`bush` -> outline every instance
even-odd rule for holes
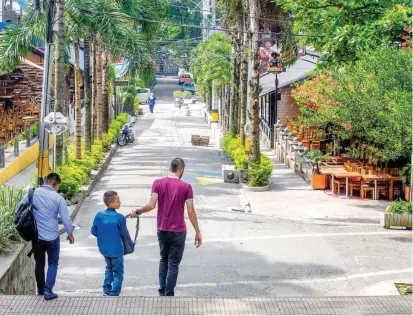
[[[407,202],[399,199],[397,200],[392,202],[390,206],[386,209],[386,213],[389,214],[412,214],[412,204],[411,202]]]
[[[237,170],[241,170],[248,169],[248,157],[245,151],[245,147],[241,145],[239,137],[233,138],[232,139],[229,135],[225,135],[227,136],[224,136],[223,145],[224,151],[227,155],[234,163],[235,167]]]
[[[139,109],[140,105],[140,99],[136,96],[134,100],[134,113],[137,113]]]
[[[183,91],[183,97],[184,99],[188,99],[192,97],[192,93],[188,91]]]
[[[252,168],[249,168],[249,181],[248,185],[253,187],[262,186],[267,186],[269,183],[273,169],[274,165],[268,156],[264,154],[261,154],[260,163],[255,164]]]
[[[16,207],[23,197],[26,192],[24,187],[18,188],[9,187],[5,185],[0,186],[0,253],[5,253],[9,252],[12,248],[13,243],[20,241],[20,237],[15,229],[14,222]]]
[[[183,91],[174,91],[173,94],[174,98],[178,98],[182,99],[183,97]]]

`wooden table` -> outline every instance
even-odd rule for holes
[[[364,181],[374,181],[374,195],[373,199],[377,200],[378,199],[377,192],[377,181],[390,181],[390,179],[391,177],[387,175],[363,175],[361,176]]]
[[[339,166],[342,168],[332,167],[334,168],[322,168],[321,173],[324,174],[330,174],[331,176],[331,190],[334,195],[334,179],[335,177],[340,178],[346,178],[346,197],[348,197],[349,193],[349,185],[348,187],[349,182],[348,179],[351,178],[360,178],[361,174],[357,172],[349,172],[345,170],[343,166]]]

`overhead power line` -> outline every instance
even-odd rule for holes
[[[292,37],[321,37],[323,36],[318,36],[302,34],[292,34],[284,32],[273,32],[269,31],[259,32],[252,32],[248,30],[246,31],[230,29],[223,28],[217,27],[205,27],[200,25],[182,24],[175,23],[167,21],[160,20],[156,20],[140,17],[133,17],[123,13],[117,12],[110,12],[98,11],[80,7],[76,6],[76,8],[82,12],[91,14],[95,13],[96,14],[102,14],[118,16],[129,19],[143,22],[158,23],[163,23],[169,25],[202,29],[212,30],[225,32],[232,33],[245,33],[249,34],[251,33],[255,34],[268,35],[288,35]]]

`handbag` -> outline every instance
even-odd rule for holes
[[[124,248],[124,255],[126,255],[130,254],[134,252],[138,235],[139,229],[140,220],[139,215],[137,218],[135,236],[133,242],[133,247],[130,246],[128,241],[128,237],[122,237],[122,240]],[[129,214],[124,217],[128,218],[130,216]]]

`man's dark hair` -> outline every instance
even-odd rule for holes
[[[171,162],[171,166],[170,168],[172,172],[176,172],[181,168],[185,168],[185,163],[183,159],[181,158],[173,158]]]
[[[59,185],[61,184],[61,180],[60,176],[56,173],[51,173],[47,175],[45,183],[54,186]]]
[[[118,195],[116,191],[106,191],[104,194],[103,200],[106,206],[110,206],[108,205],[114,201],[116,196]]]

